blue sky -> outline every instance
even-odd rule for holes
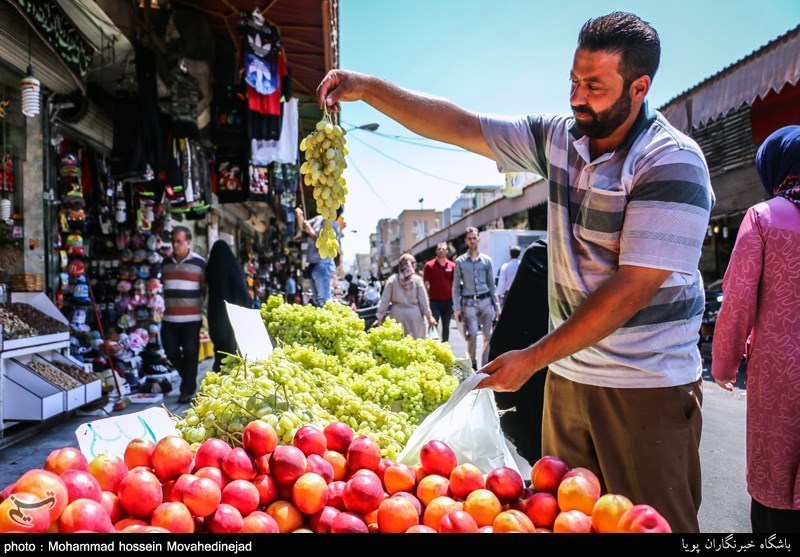
[[[340,0],[340,66],[346,69],[377,75],[404,87],[447,98],[472,111],[508,114],[568,111],[569,74],[578,32],[585,20],[616,10],[631,11],[651,23],[660,34],[662,46],[661,64],[648,97],[654,109],[800,23],[800,0],[669,0],[622,1],[588,0],[405,0]],[[425,140],[417,142],[440,149],[425,148],[358,129],[348,134],[349,166],[345,174],[349,187],[345,216],[348,225],[343,242],[344,261],[353,261],[355,253],[369,252],[369,236],[380,218],[397,216],[404,208],[420,208],[419,199],[424,197],[424,207],[442,210],[451,205],[464,185],[503,183],[503,177],[489,159],[468,153],[441,149],[447,145]],[[413,134],[362,102],[344,104],[341,115],[346,128],[375,122],[380,124],[379,133],[413,138]]]

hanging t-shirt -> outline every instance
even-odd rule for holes
[[[297,99],[290,99],[283,104],[283,112],[280,138],[276,140],[267,140],[251,139],[251,159],[266,164],[273,162],[296,164],[298,149],[298,123],[299,117]]]
[[[269,187],[269,170],[268,166],[252,162],[249,166],[249,185],[250,189],[249,198],[252,201],[268,201]]]

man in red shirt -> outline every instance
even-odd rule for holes
[[[437,245],[436,252],[436,257],[425,264],[423,272],[423,279],[429,298],[431,310],[434,318],[442,323],[442,341],[447,342],[449,338],[450,321],[453,315],[453,307],[452,290],[454,278],[455,263],[447,258],[448,248],[446,241]]]

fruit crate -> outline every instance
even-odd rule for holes
[[[58,389],[63,393],[64,403],[64,410],[71,411],[85,404],[86,402],[84,385],[44,360],[40,358],[34,359],[34,355],[20,356],[21,359],[11,358],[10,362],[22,368],[29,373],[35,375],[48,382]],[[42,367],[46,368],[47,377],[43,374]]]
[[[34,360],[48,363],[58,368],[63,372],[65,371],[61,367],[73,368],[80,373],[72,374],[68,374],[82,383],[85,391],[85,402],[87,403],[99,399],[102,395],[102,382],[99,376],[92,373],[93,380],[85,383],[78,374],[84,376],[89,374],[82,369],[82,365],[55,350],[48,353],[39,353],[34,356]]]
[[[65,408],[64,392],[37,375],[11,360],[6,360],[5,365],[5,373],[3,377],[3,419],[17,421],[42,421],[64,412]]]

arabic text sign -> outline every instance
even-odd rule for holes
[[[137,438],[147,439],[155,443],[169,435],[179,435],[173,421],[163,407],[152,407],[140,412],[113,417],[89,422],[78,427],[76,434],[80,450],[90,461],[100,454],[106,453],[123,458],[126,446],[132,439]]]

